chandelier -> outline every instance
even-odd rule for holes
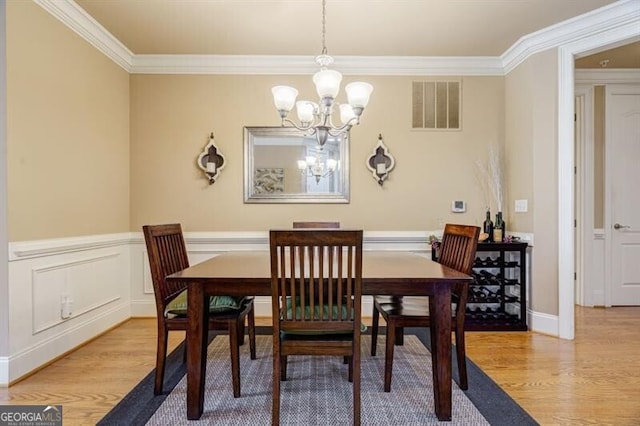
[[[304,160],[297,160],[298,168],[304,176],[315,178],[316,183],[320,183],[320,179],[330,175],[338,168],[338,161],[335,159],[327,159],[326,162],[322,162],[318,154],[315,156],[306,156]]]
[[[289,86],[276,86],[272,88],[274,102],[282,120],[282,126],[288,124],[311,135],[315,135],[319,148],[323,147],[329,136],[335,137],[346,132],[354,125],[359,124],[361,116],[369,101],[373,86],[365,82],[352,82],[345,86],[348,102],[339,105],[341,126],[333,123],[332,116],[336,97],[339,91],[342,75],[338,71],[327,69],[335,60],[327,54],[326,41],[326,0],[322,0],[322,53],[314,59],[321,69],[312,77],[320,100],[318,104],[304,99],[296,102],[298,90]],[[293,109],[295,104],[299,124],[287,118],[288,113]]]

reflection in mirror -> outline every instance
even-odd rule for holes
[[[348,166],[349,138],[347,133],[337,137],[330,137],[323,147],[318,146],[315,136],[310,136],[296,129],[279,127],[245,127],[244,136],[244,203],[349,203]]]

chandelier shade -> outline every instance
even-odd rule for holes
[[[347,94],[348,102],[354,109],[359,108],[364,109],[367,105],[374,87],[371,84],[363,82],[353,82],[346,85],[345,90]]]
[[[303,123],[309,123],[313,121],[315,112],[318,108],[318,105],[312,102],[308,101],[297,101],[296,104],[298,119]]]
[[[298,94],[298,90],[292,87],[286,86],[275,86],[272,88],[272,92],[274,99],[274,103],[278,111],[285,111],[288,113],[293,107],[296,101]]]
[[[342,78],[342,74],[334,70],[324,69],[314,74],[313,79],[316,89],[318,95],[321,99],[328,98],[334,99],[338,95]]]

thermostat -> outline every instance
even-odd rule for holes
[[[451,208],[452,212],[458,213],[465,212],[466,210],[466,205],[465,201],[461,201],[455,200],[457,201],[453,201],[452,204]]]

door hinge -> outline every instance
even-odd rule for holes
[[[577,274],[578,273],[574,272],[574,281],[577,280]]]
[[[577,228],[577,219],[574,219],[574,228]]]

